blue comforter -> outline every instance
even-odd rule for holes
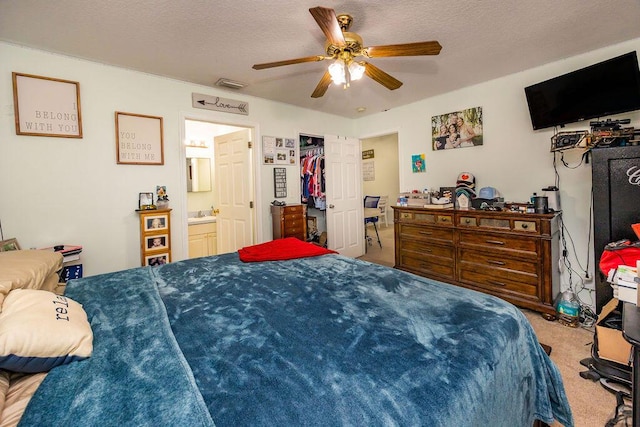
[[[94,328],[94,355],[90,359],[53,369],[30,403],[22,424],[39,425],[54,418],[64,425],[206,425],[233,426],[316,425],[531,426],[536,418],[550,424],[554,418],[565,425],[574,425],[559,372],[541,348],[527,320],[517,308],[497,298],[392,269],[336,255],[285,261],[244,264],[233,254],[177,262],[154,268],[141,268],[71,281],[66,294],[84,305]]]

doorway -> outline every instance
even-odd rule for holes
[[[393,212],[391,206],[395,205],[400,190],[399,173],[398,133],[392,133],[384,135],[365,138],[361,139],[363,156],[362,162],[363,178],[362,187],[364,196],[379,196],[386,201],[383,214],[378,217],[377,227],[380,240],[379,246],[372,224],[364,225],[369,228],[368,235],[373,235],[372,242],[365,242],[367,249],[366,254],[359,258],[372,262],[393,267],[395,259]]]
[[[188,191],[186,184],[183,189],[186,201],[187,228],[192,223],[189,218],[205,216],[216,216],[216,254],[236,251],[241,247],[253,244],[256,239],[255,224],[256,220],[253,205],[255,199],[253,158],[250,142],[253,138],[254,127],[236,125],[184,117],[184,147],[185,158],[190,160],[192,165],[192,159],[209,159],[211,185],[203,191]],[[233,162],[234,173],[228,173],[228,156],[232,151],[234,155]],[[189,181],[189,165],[184,161],[184,180]],[[236,195],[233,189],[240,188]],[[234,203],[229,203],[230,195]],[[187,257],[192,257],[187,249]],[[238,224],[242,224],[241,231]]]

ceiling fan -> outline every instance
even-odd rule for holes
[[[438,55],[442,47],[437,41],[430,41],[401,44],[364,47],[362,38],[356,33],[348,32],[354,18],[347,14],[336,15],[333,9],[322,7],[316,7],[308,9],[327,38],[325,45],[326,55],[319,55],[287,60],[253,65],[253,69],[259,70],[288,65],[310,62],[314,62],[330,59],[334,60],[320,80],[311,97],[318,98],[324,95],[332,81],[337,84],[342,84],[345,88],[349,87],[351,81],[360,79],[364,74],[389,89],[394,90],[402,86],[401,82],[372,64],[363,60],[357,62],[356,57],[374,58],[383,57],[433,55]]]

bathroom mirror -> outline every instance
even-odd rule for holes
[[[187,158],[187,192],[206,192],[211,191],[211,158]]]

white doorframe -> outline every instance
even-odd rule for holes
[[[202,112],[180,112],[179,117],[180,145],[179,143],[180,181],[181,188],[179,201],[183,218],[176,218],[173,223],[182,229],[182,252],[186,260],[188,257],[188,237],[187,208],[186,155],[186,150],[184,142],[186,140],[185,121],[190,120],[199,121],[244,128],[250,128],[253,140],[253,151],[252,155],[253,167],[253,198],[254,206],[252,219],[254,223],[254,242],[262,241],[262,237],[264,233],[261,218],[264,214],[261,208],[262,204],[262,196],[258,190],[257,183],[262,181],[262,171],[260,167],[260,153],[258,141],[260,140],[259,124],[243,119],[240,116],[231,118],[227,115],[215,112],[204,111]]]

